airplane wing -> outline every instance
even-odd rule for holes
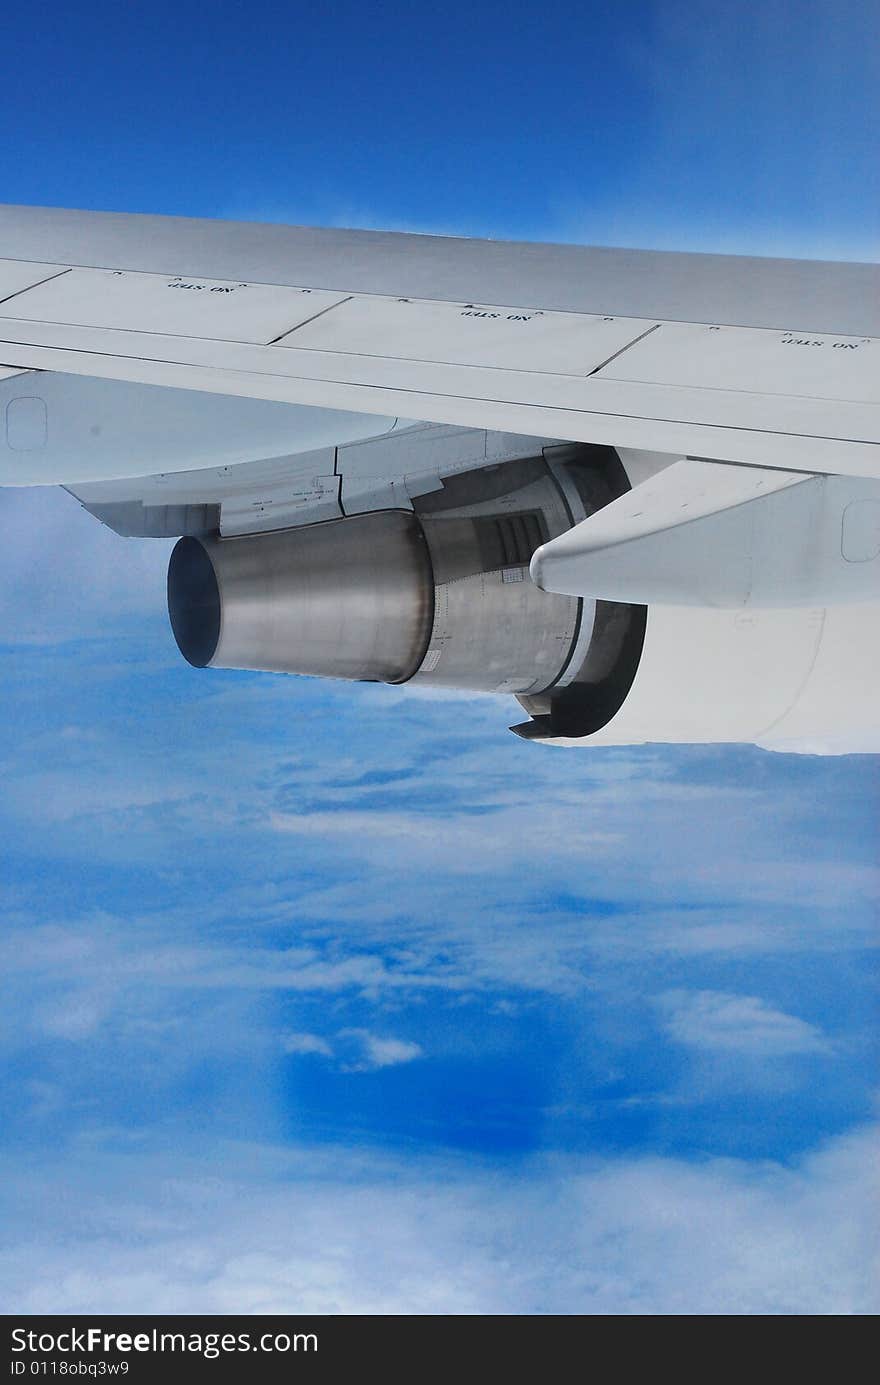
[[[513,693],[530,715],[519,735],[562,744],[664,740],[828,741],[845,721],[863,749],[878,734],[874,627],[880,599],[880,266],[456,240],[452,238],[8,207],[0,217],[0,485],[64,484],[98,517],[124,535],[182,536],[170,560],[169,609],[176,641],[189,662]]]
[[[0,207],[0,363],[11,369],[32,369],[592,443],[642,448],[755,465],[866,476],[880,476],[880,269],[876,266],[485,242],[385,233],[304,229],[158,217]]]

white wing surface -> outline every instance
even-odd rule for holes
[[[39,370],[375,415],[664,452],[802,471],[880,477],[880,269],[876,266],[481,242],[388,233],[350,232],[22,208],[0,208],[0,370]],[[28,481],[27,458],[20,459],[19,483]]]

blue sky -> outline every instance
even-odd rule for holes
[[[189,669],[178,657],[164,619],[165,544],[116,540],[61,492],[0,492],[3,1007],[0,1300],[6,1311],[867,1312],[876,1307],[870,1181],[876,1138],[877,759],[682,747],[564,753],[524,744],[506,732],[515,706],[507,701]],[[13,17],[0,154],[0,200],[712,250],[876,258],[880,214],[872,118],[879,79],[877,17],[857,5],[695,4],[511,7],[313,7],[45,6],[41,26]]]

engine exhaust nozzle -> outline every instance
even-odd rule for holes
[[[334,520],[296,529],[236,538],[181,539],[173,550],[168,571],[168,609],[173,632],[182,656],[197,667],[243,668],[395,683],[408,680],[421,664],[432,629],[434,596],[432,565],[421,524],[411,512],[393,510]]]

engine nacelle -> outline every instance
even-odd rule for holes
[[[182,538],[173,552],[168,575],[169,612],[177,644],[192,665],[281,671],[347,679],[424,684],[515,695],[530,717],[514,729],[521,737],[562,745],[737,741],[821,751],[880,749],[876,708],[878,607],[867,603],[816,609],[736,611],[694,607],[640,606],[543,592],[529,578],[529,562],[535,549],[624,493],[635,461],[609,448],[563,445],[544,448],[541,456],[449,476],[406,510],[386,510],[280,531],[235,538]]]
[[[636,671],[644,628],[644,608],[542,592],[530,579],[528,566],[535,549],[614,498],[629,485],[616,453],[607,448],[567,445],[545,448],[540,456],[457,474],[413,501],[413,510],[385,510],[282,531],[232,538],[182,538],[173,551],[167,579],[171,624],[181,653],[194,665],[272,670],[346,679],[409,682],[516,695],[540,720],[552,714],[555,733],[581,735],[603,724],[620,706]]]
[[[631,745],[652,742],[691,743],[753,742],[766,748],[826,754],[880,751],[880,719],[876,703],[880,668],[876,632],[880,610],[876,603],[852,603],[813,609],[737,611],[659,605],[648,607],[644,644],[633,684],[615,715],[584,740],[547,720],[541,739],[558,745]]]

